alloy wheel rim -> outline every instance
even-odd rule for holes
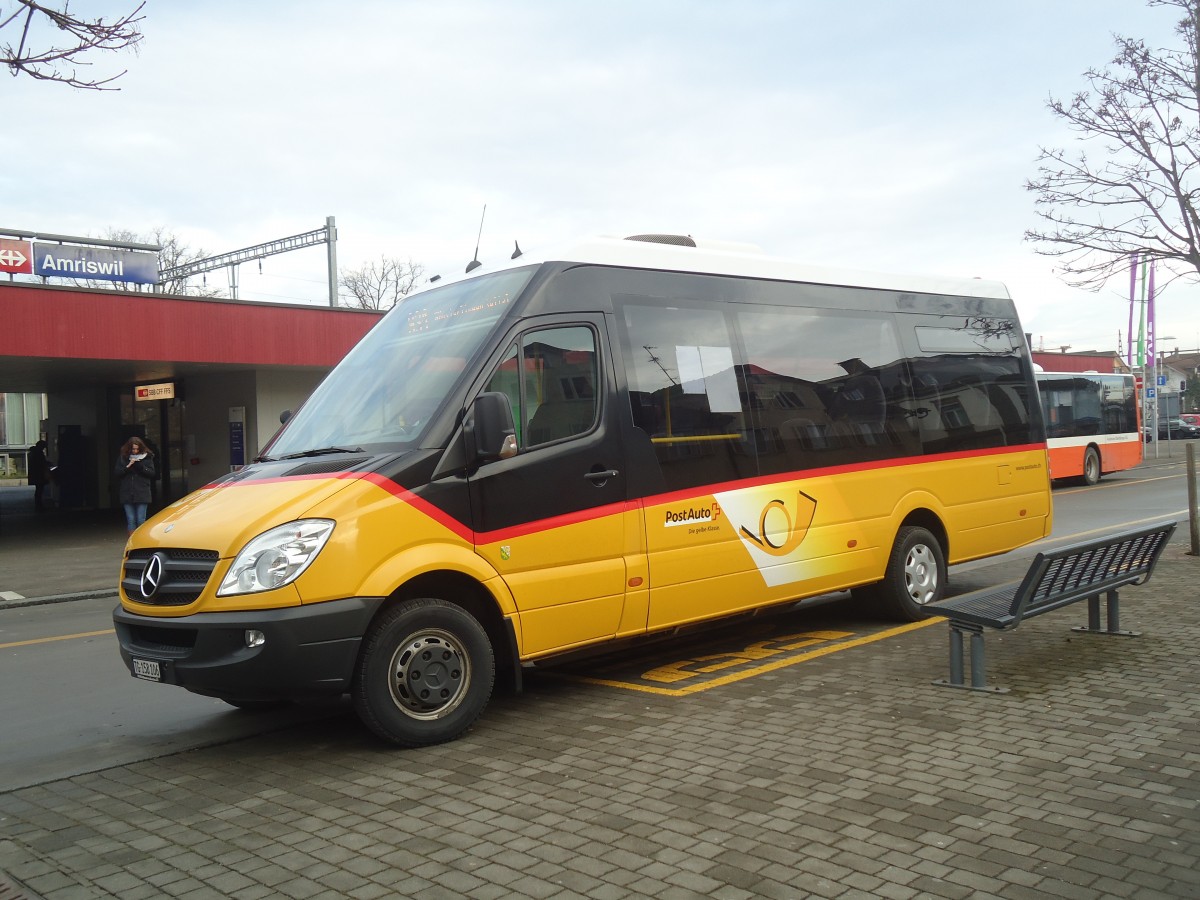
[[[917,604],[923,606],[930,602],[936,594],[938,583],[938,571],[936,559],[932,551],[928,546],[921,544],[912,548],[907,555],[904,569],[906,590],[910,598]]]

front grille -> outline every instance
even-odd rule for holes
[[[166,628],[147,626],[130,626],[129,633],[131,650],[149,653],[176,654],[192,649],[196,644],[197,633],[195,629],[187,628]]]
[[[132,551],[125,562],[121,584],[124,594],[135,602],[151,605],[168,606],[181,606],[194,602],[201,594],[219,559],[217,551],[177,548],[153,550],[145,549]],[[142,583],[147,567],[156,555],[161,559],[161,573],[157,587],[148,598],[143,592]]]

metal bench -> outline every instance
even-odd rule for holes
[[[940,686],[1001,693],[1008,689],[985,684],[984,629],[1012,630],[1025,620],[1087,598],[1089,607],[1088,625],[1071,629],[1078,632],[1112,635],[1135,636],[1140,633],[1120,630],[1119,611],[1119,588],[1144,582],[1149,578],[1160,555],[1176,528],[1174,521],[1139,530],[1120,533],[1037,555],[1021,581],[967,593],[929,607],[930,612],[948,618],[950,645],[950,678],[933,682]],[[963,634],[970,634],[970,684],[964,683]],[[1107,599],[1106,627],[1100,627],[1100,601],[1102,593]]]

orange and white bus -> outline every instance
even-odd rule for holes
[[[1077,479],[1088,485],[1095,485],[1103,475],[1133,467],[1143,461],[1144,448],[1135,380],[1132,374],[1066,373],[1037,372],[1036,376],[1046,425],[1051,477],[1056,480]]]
[[[350,694],[360,718],[381,737],[405,747],[435,743],[461,734],[482,713],[498,676],[519,687],[523,669],[571,653],[844,590],[901,620],[920,620],[945,592],[948,564],[1004,553],[1050,534],[1052,509],[1043,424],[1031,360],[1013,302],[1002,284],[971,279],[900,277],[817,268],[676,235],[592,240],[531,261],[529,255],[432,284],[399,302],[348,354],[252,464],[166,507],[129,537],[114,618],[123,660],[134,677],[177,686],[245,708],[319,694]]]

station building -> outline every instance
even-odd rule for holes
[[[158,455],[155,510],[252,460],[280,427],[280,414],[301,404],[323,377],[383,314],[375,310],[252,302],[9,281],[0,283],[0,391],[47,395],[43,431],[55,470],[54,499],[64,509],[117,507],[112,474],[120,447],[129,436],[140,436]]]

